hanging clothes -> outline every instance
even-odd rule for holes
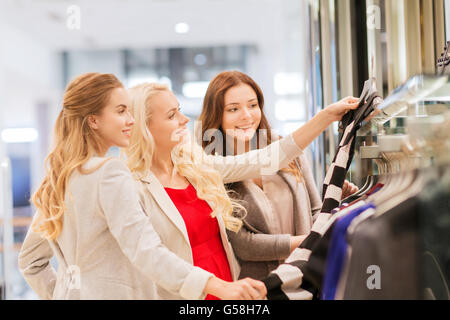
[[[419,241],[418,236],[414,231],[417,227],[417,198],[410,198],[388,212],[379,218],[367,219],[356,226],[354,233],[347,235],[352,251],[345,291],[344,299],[418,299],[418,288],[419,260],[416,253]],[[381,289],[371,287],[366,284],[370,275],[367,270],[371,266],[376,266],[381,272]]]
[[[329,220],[332,215],[332,210],[339,206],[346,174],[353,159],[355,143],[356,133],[364,120],[383,101],[376,92],[370,92],[370,96],[367,96],[370,90],[362,94],[360,100],[360,104],[357,109],[349,112],[343,121],[345,128],[335,156],[325,178],[323,188],[323,202],[321,211],[313,224],[311,232],[298,248],[294,250],[284,263],[271,272],[268,277],[262,280],[267,287],[267,299],[311,299],[319,297],[319,286],[315,280],[317,277],[317,273],[321,273],[309,259],[313,250],[330,226]]]
[[[389,300],[450,299],[450,293],[448,288],[450,269],[450,251],[448,247],[450,240],[450,207],[447,202],[450,197],[450,171],[447,167],[447,175],[436,174],[435,168],[429,168],[418,173],[428,178],[419,192],[408,196],[400,203],[380,215],[369,215],[348,229],[347,238],[350,250],[347,250],[347,266],[339,285],[337,299],[378,299]],[[369,274],[367,269],[371,266],[375,266],[380,272],[380,287],[375,287],[368,285]]]
[[[375,211],[375,206],[370,203],[353,210],[348,214],[338,219],[335,224],[331,239],[331,243],[327,255],[326,262],[327,260],[324,283],[322,287],[321,300],[334,300],[339,279],[344,263],[347,247],[346,238],[347,230],[353,220],[362,213],[370,209]]]
[[[443,168],[439,175],[441,178],[439,182],[430,184],[419,196],[419,232],[421,236],[422,262],[422,280],[425,299],[450,300],[450,250],[449,246],[450,242],[450,167]]]

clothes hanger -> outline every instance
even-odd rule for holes
[[[379,215],[410,197],[420,192],[426,183],[435,180],[439,180],[439,172],[432,168],[430,169],[431,161],[425,161],[433,158],[436,163],[443,163],[448,165],[450,162],[450,133],[448,129],[450,125],[450,112],[446,113],[447,114],[424,118],[412,118],[408,120],[408,129],[409,135],[405,137],[400,147],[401,151],[407,157],[401,160],[403,164],[407,163],[408,167],[404,169],[405,175],[388,176],[388,181],[384,188],[374,195],[377,203],[382,206],[379,210]],[[391,196],[392,200],[389,200],[388,194],[392,191],[395,195]],[[388,164],[392,171],[393,162]],[[419,161],[416,161],[419,155],[423,158]],[[429,170],[424,170],[427,166]],[[402,189],[402,193],[397,191]]]
[[[358,108],[355,110],[350,110],[342,119],[339,126],[340,132],[344,132],[345,129],[351,122],[356,121],[355,130],[357,130],[361,127],[361,123],[374,111],[375,105],[379,105],[381,97],[378,95],[376,85],[376,77],[371,77],[365,81],[362,92],[360,96],[360,100]],[[341,203],[352,202],[363,195],[372,188],[378,179],[371,175],[369,175],[366,180],[362,188],[357,193],[342,200]],[[348,135],[343,144],[347,144],[352,137],[352,135]],[[373,55],[372,57],[372,72],[373,70]],[[352,144],[356,143],[354,140]]]
[[[364,196],[375,184],[375,177],[377,176],[371,175],[370,175],[366,177],[366,180],[364,186],[354,194],[351,195],[343,200],[342,199],[342,203],[350,203]]]
[[[367,176],[363,185],[356,193],[342,200],[342,203],[351,203],[358,199],[363,197],[375,186],[379,183],[381,188],[384,184],[386,179],[384,175],[387,170],[385,169],[386,165],[385,161],[380,158],[379,146],[377,145],[367,146],[363,145],[360,149],[360,155],[361,159],[369,159],[374,160],[377,165],[377,172],[374,174],[370,174]]]
[[[380,136],[378,140],[381,152],[380,154],[382,159],[386,165],[387,173],[383,182],[384,184],[383,188],[373,196],[369,197],[377,206],[387,201],[395,195],[401,193],[406,188],[407,184],[412,182],[409,178],[405,180],[400,171],[400,165],[401,161],[404,161],[404,154],[402,153],[401,146],[407,137],[404,135],[393,135],[391,136]]]
[[[376,162],[379,164],[379,168],[383,168],[384,172],[383,178],[379,179],[384,184],[383,188],[376,193],[376,203],[385,201],[399,191],[398,187],[400,180],[398,172],[398,165],[396,161],[401,158],[400,147],[402,143],[405,139],[405,135],[389,135],[387,136],[379,136],[378,139],[379,161]],[[373,196],[370,199],[375,200]]]
[[[445,120],[439,124],[431,118],[417,118],[409,121],[408,126],[410,135],[404,137],[400,146],[386,144],[382,138],[380,142],[385,149],[391,152],[383,152],[380,159],[375,159],[379,169],[383,173],[388,173],[381,177],[379,181],[384,183],[384,187],[379,191],[369,196],[367,200],[373,202],[377,207],[376,211],[371,212],[363,217],[359,221],[372,217],[376,218],[381,216],[408,199],[419,194],[428,183],[439,180],[448,182],[450,189],[450,132],[448,128],[450,125],[450,111],[445,115]],[[426,171],[423,169],[427,156],[439,159],[438,162],[443,164],[445,173],[441,175],[435,168],[428,165],[428,169],[435,169]],[[446,173],[449,180],[444,180]],[[401,173],[394,173],[399,170]]]
[[[384,198],[383,201],[378,200],[379,207],[375,216],[380,216],[409,198],[413,197],[422,191],[425,185],[429,182],[439,180],[439,175],[437,171],[432,168],[427,170],[423,169],[423,161],[415,161],[418,155],[429,158],[434,157],[444,149],[441,142],[445,141],[448,143],[450,137],[444,140],[438,135],[450,135],[444,128],[448,128],[449,123],[446,123],[442,126],[436,126],[433,122],[434,120],[430,118],[410,120],[408,125],[410,134],[403,142],[401,148],[402,152],[406,157],[403,161],[407,160],[408,166],[404,174],[400,176],[401,180],[395,187],[402,191],[393,196],[391,200]],[[448,149],[444,153],[448,155]]]
[[[377,207],[377,211],[374,215],[374,217],[378,217],[389,211],[407,199],[417,194],[422,190],[424,183],[423,177],[417,174],[416,170],[411,172],[393,174],[389,184],[383,188],[384,194],[380,194],[381,190],[373,196],[379,196],[374,198],[373,201]]]
[[[376,79],[372,77],[370,78],[364,82],[363,88],[359,98],[359,104],[357,109],[356,110],[360,108],[365,104],[367,100],[370,95],[377,91],[376,88]],[[339,126],[339,130],[342,134],[343,133],[346,127],[353,121],[355,113],[355,110],[351,110],[344,115],[340,122]]]

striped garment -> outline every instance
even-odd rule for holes
[[[331,227],[335,219],[330,219],[333,215],[333,210],[339,206],[342,195],[342,189],[346,175],[353,158],[355,145],[356,133],[364,120],[382,101],[380,96],[375,92],[366,98],[361,96],[360,104],[356,110],[348,113],[342,121],[345,129],[341,139],[334,159],[326,174],[323,187],[323,203],[321,211],[314,223],[310,233],[297,249],[293,251],[288,258],[263,280],[266,286],[268,300],[306,300],[320,297],[320,283],[315,279],[322,279],[324,275],[320,275],[323,263],[316,263],[324,259],[310,259],[311,253],[315,252],[322,257],[326,257],[326,250],[317,245],[324,235],[331,239],[330,225]]]

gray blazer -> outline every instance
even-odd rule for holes
[[[290,234],[274,234],[263,210],[267,210],[266,204],[256,200],[251,191],[242,181],[228,185],[229,189],[233,190],[234,197],[243,201],[242,204],[247,208],[247,214],[244,220],[244,226],[238,234],[229,232],[229,237],[241,267],[241,272],[239,278],[251,277],[257,279],[263,279],[285,259],[290,255]],[[282,178],[292,192],[294,213],[293,219],[295,230],[295,235],[303,235],[309,233],[313,222],[313,215],[319,213],[322,205],[319,193],[314,180],[312,171],[305,155],[301,155],[298,159],[297,163],[300,168],[303,175],[303,181],[299,184],[291,174],[280,171],[277,174]]]
[[[90,174],[81,174],[77,171],[70,177],[65,200],[66,210],[64,214],[62,231],[55,241],[47,241],[29,229],[19,255],[19,269],[30,286],[42,299],[148,299],[163,298],[204,299],[203,289],[212,274],[193,265],[186,254],[174,253],[164,245],[181,241],[180,247],[187,248],[185,241],[186,233],[180,232],[173,233],[173,241],[168,241],[164,234],[164,225],[157,224],[157,228],[163,228],[156,231],[152,223],[157,216],[167,215],[167,224],[174,223],[176,228],[180,227],[175,219],[180,219],[165,201],[156,196],[150,206],[146,203],[141,203],[135,181],[124,162],[118,159],[111,159],[98,169]],[[205,160],[221,172],[228,182],[235,181],[239,178],[248,179],[259,175],[262,171],[283,167],[302,152],[290,136],[258,152],[250,152],[244,155],[233,157],[208,156]],[[104,158],[91,158],[84,168],[91,168],[105,160]],[[50,264],[50,260],[55,254],[58,264],[58,272]],[[269,160],[270,169],[259,159]],[[231,260],[232,255],[227,254]]]

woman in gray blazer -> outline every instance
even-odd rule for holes
[[[189,119],[181,112],[179,103],[174,94],[164,85],[145,83],[130,89],[132,113],[136,121],[131,137],[130,145],[126,150],[128,165],[136,180],[142,205],[164,245],[187,262],[194,265],[204,265],[207,271],[222,273],[222,267],[229,268],[233,280],[237,279],[240,271],[231,246],[227,238],[227,230],[232,234],[239,231],[242,221],[232,214],[236,211],[243,208],[231,200],[222,184],[257,178],[263,174],[276,172],[281,168],[288,166],[291,161],[301,154],[303,149],[325,129],[333,121],[340,119],[345,112],[357,106],[357,98],[348,98],[326,108],[294,133],[262,149],[235,156],[225,157],[205,154],[200,145],[190,141],[187,126]],[[213,223],[219,224],[216,232],[199,244],[194,239],[209,231]],[[163,298],[178,299],[179,295],[158,286],[158,295]],[[185,203],[178,203],[171,196],[174,192],[182,194]],[[203,212],[198,204],[200,199],[202,209],[209,205],[209,212]],[[204,218],[200,225],[195,225],[200,214]],[[224,258],[216,258],[215,254],[222,255],[220,251],[224,252]],[[220,266],[214,265],[219,260]]]
[[[319,212],[322,204],[306,154],[302,154],[275,173],[228,184],[227,189],[231,191],[234,199],[239,199],[246,208],[247,214],[243,220],[244,226],[239,233],[228,232],[228,234],[241,266],[240,278],[248,277],[263,279],[296,248],[310,231],[315,214]],[[263,111],[264,99],[262,91],[253,79],[240,71],[226,71],[217,75],[210,83],[204,99],[202,112],[199,118],[201,125],[202,144],[206,151],[224,155],[235,155],[258,149],[270,144],[278,138],[271,130]],[[346,181],[344,190],[346,195],[356,192],[357,187]],[[224,140],[216,139],[217,132]]]
[[[200,299],[207,294],[212,294],[224,299],[260,299],[265,297],[265,287],[261,282],[249,279],[232,282],[219,281],[214,275],[187,262],[165,247],[147,215],[142,210],[134,180],[125,163],[120,160],[105,157],[107,150],[113,146],[125,148],[129,145],[130,133],[135,120],[129,112],[130,97],[117,78],[110,74],[87,73],[79,76],[69,83],[64,95],[63,107],[56,121],[54,133],[54,146],[47,158],[47,170],[43,181],[32,199],[37,211],[19,254],[19,268],[29,285],[43,299],[158,299],[154,283],[175,295],[185,299]],[[56,256],[58,264],[57,272],[50,264],[51,256]]]

